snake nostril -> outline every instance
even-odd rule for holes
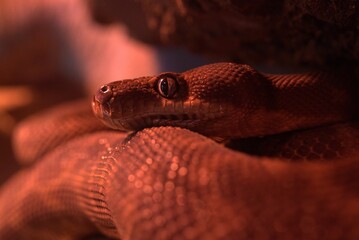
[[[108,85],[105,85],[103,86],[99,89],[95,95],[95,100],[102,104],[106,102],[110,99],[111,99],[112,95],[113,95],[111,89]]]

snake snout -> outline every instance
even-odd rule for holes
[[[106,116],[110,116],[111,115],[110,102],[113,96],[113,92],[110,86],[108,85],[103,85],[95,94],[93,97],[93,100],[92,107],[95,114],[97,116],[100,118],[102,118]]]

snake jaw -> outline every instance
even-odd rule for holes
[[[143,98],[139,101],[124,101],[124,99],[116,99],[108,103],[109,105],[100,104],[94,100],[93,103],[93,108],[96,115],[99,118],[108,126],[115,129],[127,131],[143,129],[143,128],[157,126],[167,126],[182,127],[191,129],[195,129],[209,121],[222,117],[223,113],[221,107],[197,99],[193,99],[185,101],[176,101],[158,97],[149,99]],[[104,110],[104,106],[109,106],[111,114],[106,114]]]
[[[133,113],[128,115],[124,114],[120,115],[113,119],[117,125],[120,125],[127,130],[139,130],[147,127],[162,126],[166,126],[181,127],[195,130],[211,121],[215,121],[215,120],[223,117],[223,113],[219,105],[216,107],[209,103],[200,100],[182,101],[174,101],[163,99],[156,103],[144,105],[143,109],[139,108],[133,111]],[[142,114],[135,114],[140,113]]]

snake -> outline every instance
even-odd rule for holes
[[[167,72],[152,76],[116,81],[103,86],[94,94],[91,105],[87,101],[75,104],[71,103],[33,117],[19,126],[14,138],[19,157],[26,166],[2,187],[0,193],[0,239],[81,239],[101,237],[120,239],[359,239],[359,154],[358,150],[359,136],[357,116],[358,100],[355,75],[330,71],[293,74],[264,74],[247,65],[232,63],[214,63],[179,73]],[[39,137],[34,136],[45,129]]]

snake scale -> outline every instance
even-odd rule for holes
[[[218,63],[197,68],[181,73],[165,73],[154,76],[114,82],[101,87],[93,98],[92,107],[97,117],[108,126],[120,130],[135,131],[130,134],[105,128],[93,115],[88,103],[70,104],[33,117],[19,127],[15,137],[19,158],[30,166],[18,173],[0,191],[0,239],[82,239],[99,234],[112,238],[131,239],[359,239],[359,153],[357,149],[359,141],[358,123],[356,119],[358,108],[356,78],[352,75],[321,73],[282,75],[261,74],[249,66],[231,63]],[[237,152],[225,146],[236,146]]]

